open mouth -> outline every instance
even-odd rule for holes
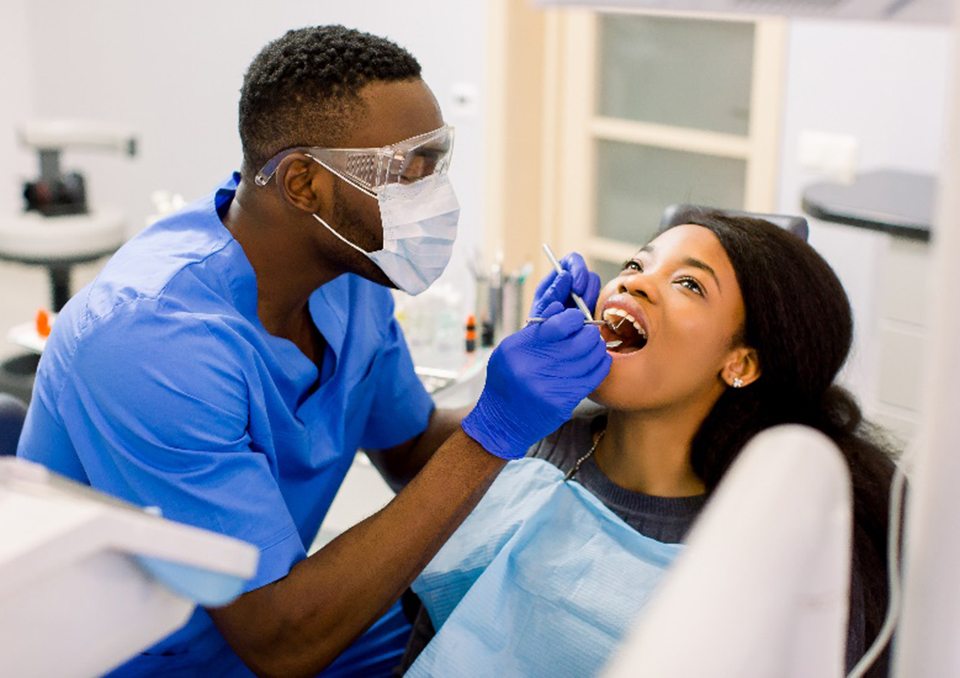
[[[642,326],[632,315],[622,309],[613,307],[604,310],[602,317],[605,324],[600,327],[602,337],[607,342],[608,350],[618,353],[630,353],[638,351],[645,347],[648,339],[646,330]]]

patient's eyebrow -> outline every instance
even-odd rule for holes
[[[683,260],[683,264],[692,267],[697,268],[706,272],[712,276],[716,284],[718,291],[722,292],[720,283],[718,277],[713,268],[706,263],[698,259],[691,257],[687,257]]]
[[[717,274],[711,266],[701,260],[688,256],[682,260],[682,265],[693,267],[704,271],[713,277],[718,289],[722,294],[721,286]],[[655,251],[654,244],[648,243],[641,248],[637,253],[637,255],[644,253],[651,254]]]

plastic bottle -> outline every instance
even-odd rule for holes
[[[476,340],[477,336],[476,325],[476,320],[474,315],[470,314],[467,318],[465,329],[465,349],[467,353],[473,353],[476,349]]]

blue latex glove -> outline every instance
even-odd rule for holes
[[[585,325],[582,313],[576,309],[563,309],[561,302],[553,302],[540,312],[547,320],[542,323],[530,325],[504,339],[492,354],[488,364],[485,386],[476,406],[463,420],[462,429],[493,455],[506,459],[522,458],[530,446],[555,430],[568,420],[577,404],[600,384],[609,371],[611,361],[597,326]]]
[[[555,301],[562,303],[567,308],[577,308],[570,295],[571,291],[579,295],[584,301],[592,313],[595,309],[601,285],[599,276],[589,270],[582,256],[574,251],[559,260],[564,273],[552,271],[545,276],[535,291],[531,315],[535,317],[542,316],[542,310]]]

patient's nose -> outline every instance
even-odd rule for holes
[[[652,276],[643,272],[638,271],[621,279],[617,291],[620,293],[624,293],[643,298],[653,303],[659,298],[656,288],[655,282]]]

